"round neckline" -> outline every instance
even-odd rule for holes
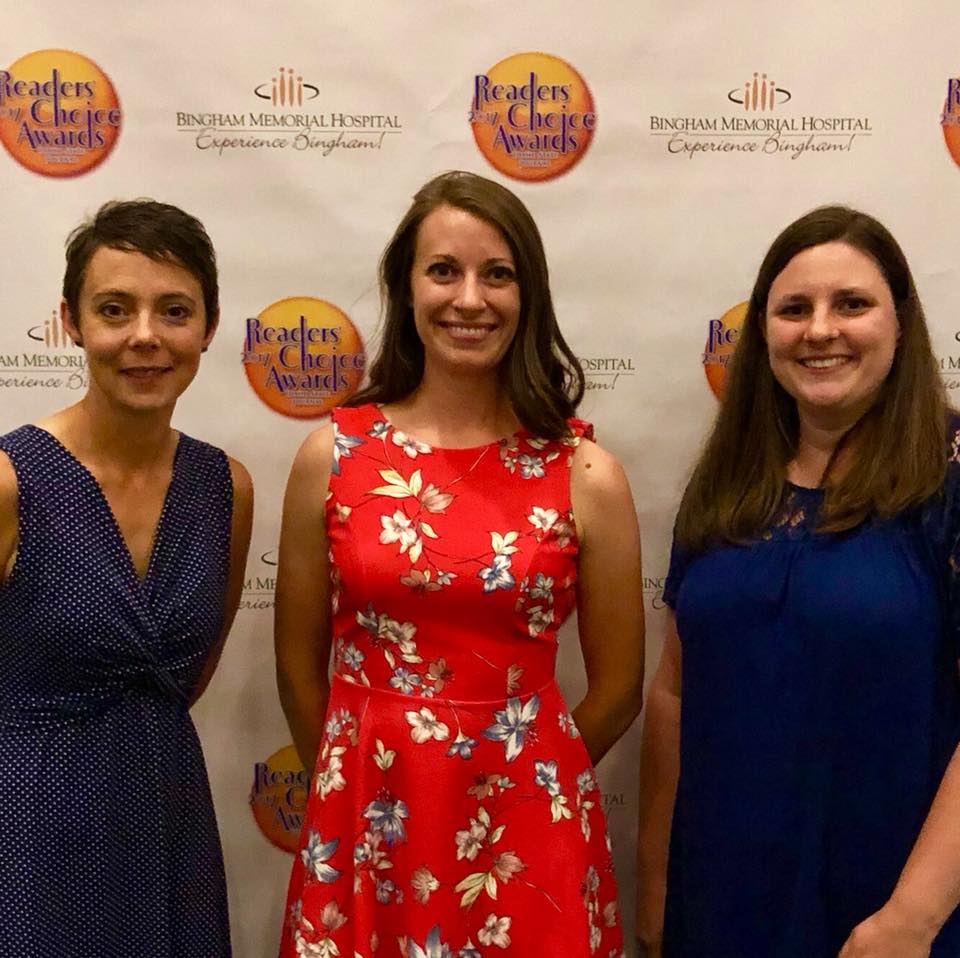
[[[812,487],[800,485],[788,479],[785,479],[786,486],[791,490],[803,494],[823,494],[824,490],[822,486]]]
[[[371,403],[372,409],[386,424],[389,431],[395,434],[400,432],[410,441],[427,446],[432,451],[451,453],[462,453],[477,452],[501,445],[510,445],[515,441],[529,436],[528,431],[521,426],[518,430],[511,434],[488,442],[475,445],[459,447],[441,446],[426,442],[399,427],[384,413],[382,405],[378,403]]]

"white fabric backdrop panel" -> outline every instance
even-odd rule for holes
[[[631,480],[644,531],[649,676],[657,663],[663,631],[662,588],[677,497],[716,406],[701,366],[708,323],[748,296],[758,263],[774,235],[794,217],[822,202],[847,201],[877,214],[901,241],[913,265],[947,381],[960,383],[957,223],[960,219],[960,170],[945,148],[939,121],[949,79],[960,71],[955,5],[941,0],[902,5],[802,3],[606,2],[593,4],[512,2],[294,2],[280,5],[252,0],[242,7],[171,1],[118,8],[104,0],[88,0],[79,10],[7,6],[0,52],[0,70],[31,51],[56,48],[82,52],[111,78],[123,109],[122,133],[110,157],[89,173],[65,180],[39,176],[0,153],[3,215],[0,225],[0,427],[3,431],[74,401],[82,394],[78,350],[39,341],[59,301],[63,238],[106,199],[150,196],[180,205],[204,220],[218,250],[222,288],[222,326],[175,418],[179,428],[222,446],[247,464],[256,483],[257,505],[246,596],[216,678],[195,711],[208,762],[226,856],[237,958],[269,956],[277,939],[291,855],[267,842],[248,806],[255,766],[290,742],[273,685],[271,590],[283,487],[294,451],[316,422],[286,418],[268,409],[249,387],[240,360],[246,319],[286,296],[326,299],[347,313],[371,347],[380,315],[374,266],[416,187],[442,169],[465,168],[502,180],[528,203],[545,237],[560,324],[591,372],[581,415],[596,422],[599,440],[621,459]],[[599,119],[593,141],[583,158],[561,177],[537,183],[509,180],[492,170],[475,145],[467,119],[475,75],[525,50],[565,58],[588,83]],[[317,94],[289,112],[397,117],[399,132],[385,133],[378,147],[197,149],[197,129],[177,115],[284,113],[254,93],[282,67],[293,69]],[[625,929],[631,938],[638,727],[620,741],[600,770],[621,888]],[[802,126],[831,118],[869,122],[855,137],[815,135],[813,144],[846,144],[844,151],[785,148],[809,138],[784,130],[773,153],[767,136],[722,125],[767,115]],[[771,112],[751,111],[729,100],[756,72],[768,74],[784,92]],[[574,622],[563,633],[560,679],[572,699],[584,688]],[[683,143],[757,143],[755,151],[685,150]],[[663,119],[701,128],[664,136]],[[33,376],[43,356],[50,372]]]

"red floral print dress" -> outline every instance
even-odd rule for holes
[[[394,428],[375,405],[334,411],[334,464],[325,511],[332,558],[334,674],[323,736],[290,885],[281,948],[281,958],[496,958],[542,956],[621,958],[622,942],[615,881],[596,775],[554,677],[558,629],[575,605],[578,549],[570,502],[570,462],[581,437],[593,434],[589,424],[571,419],[569,438],[548,441],[522,432],[506,440],[464,450],[434,448]]]

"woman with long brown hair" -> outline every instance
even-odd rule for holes
[[[381,273],[386,315],[383,343],[367,389],[306,440],[294,463],[285,500],[277,595],[277,657],[281,697],[301,759],[315,773],[289,895],[282,956],[402,953],[410,958],[496,955],[618,956],[623,945],[595,764],[638,713],[644,671],[638,529],[627,481],[615,459],[591,441],[591,427],[573,415],[583,391],[583,373],[556,325],[540,233],[525,206],[505,187],[471,173],[453,172],[434,178],[420,190],[382,257]],[[557,629],[575,607],[587,676],[587,693],[571,713],[554,682]],[[332,649],[334,679],[326,678]]]
[[[815,210],[788,226],[774,242],[759,270],[717,420],[681,502],[665,596],[671,613],[665,647],[651,691],[642,749],[637,933],[642,955],[682,958],[902,958],[960,955],[960,922],[951,916],[960,898],[960,758],[960,686],[957,675],[960,548],[960,422],[948,412],[917,293],[903,252],[880,222],[856,210],[833,206]]]

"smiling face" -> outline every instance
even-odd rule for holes
[[[442,368],[463,373],[494,372],[508,349],[518,328],[520,309],[520,292],[513,255],[505,238],[495,226],[461,209],[443,203],[423,218],[418,230],[410,282],[411,302],[416,330],[423,344],[425,369]]]
[[[899,336],[899,324],[890,288],[875,260],[846,242],[835,241],[807,248],[792,258],[771,284],[767,302],[765,332],[771,370],[782,387],[796,401],[801,423],[814,421],[825,427],[845,427],[853,424],[870,408],[892,366]]]
[[[180,264],[169,260],[156,261],[138,252],[99,247],[88,262],[79,296],[79,316],[74,316],[65,302],[60,305],[65,330],[86,350],[90,381],[90,393],[114,406],[145,412],[171,408],[196,374],[202,349],[210,342],[216,327],[216,316],[208,327],[201,286],[197,278]]]

